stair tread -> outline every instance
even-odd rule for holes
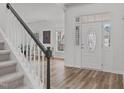
[[[17,62],[15,61],[4,61],[0,62],[0,68],[2,68],[10,66],[17,64]]]
[[[6,54],[10,53],[10,50],[0,50],[0,54]]]
[[[16,72],[14,73],[8,74],[0,77],[0,83],[2,83],[7,82],[5,83],[16,80],[17,79],[24,76],[24,74],[20,72]]]

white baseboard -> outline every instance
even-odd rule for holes
[[[100,71],[113,73],[117,74],[121,74],[124,75],[124,72],[115,70],[105,69],[101,69],[89,68],[77,66],[69,65],[70,64],[65,64],[65,66],[70,67],[78,68],[83,69],[93,70]]]

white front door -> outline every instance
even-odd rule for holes
[[[82,29],[81,33],[82,31],[81,46],[81,52],[82,56],[81,59],[82,67],[94,69],[101,69],[102,65],[101,56],[101,51],[102,53],[101,48],[101,40],[102,42],[101,38],[102,28],[101,24],[103,23],[99,22],[91,22],[93,23],[88,23],[82,24]]]

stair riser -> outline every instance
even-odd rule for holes
[[[4,43],[0,43],[0,50],[3,50],[4,48]]]
[[[24,76],[22,77],[21,77],[13,81],[8,82],[3,84],[0,84],[0,89],[12,89],[17,88],[23,85]]]
[[[9,60],[10,56],[9,52],[8,54],[0,54],[0,61],[5,61]]]
[[[12,73],[16,72],[16,64],[14,64],[14,65],[3,68],[0,68],[0,76]]]

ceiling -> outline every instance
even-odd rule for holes
[[[32,22],[42,20],[55,20],[64,21],[64,10],[70,7],[76,6],[81,4],[85,4],[83,3],[13,3],[12,5],[21,16],[22,17],[28,22]]]
[[[59,6],[55,5],[57,4],[51,3],[15,3],[17,4],[12,4],[12,5],[16,11],[20,14],[18,15],[22,15],[20,16],[24,18],[22,19],[24,19],[28,22],[43,20],[64,20],[64,13],[63,9]]]

